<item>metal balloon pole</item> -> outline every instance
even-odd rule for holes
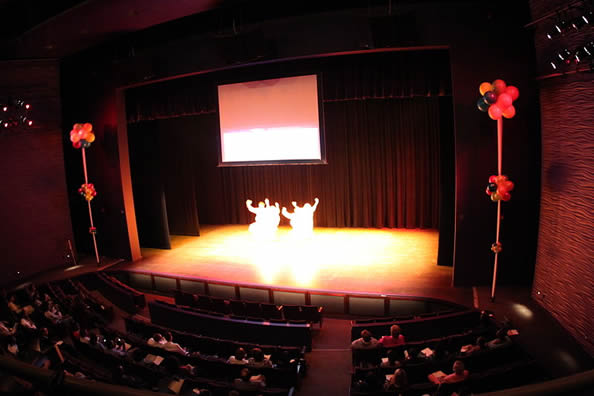
[[[70,140],[75,149],[81,149],[85,183],[78,189],[78,193],[84,197],[87,202],[90,222],[89,232],[92,236],[94,247],[96,261],[98,266],[100,263],[100,258],[96,238],[96,229],[94,225],[91,203],[90,201],[97,195],[97,193],[93,184],[89,183],[88,178],[86,155],[86,150],[95,140],[95,136],[92,129],[92,124],[88,123],[83,124],[75,123],[70,133]]]
[[[92,236],[97,265],[101,264],[99,256],[97,243],[96,238],[96,234],[93,220],[92,209],[90,200],[87,200],[89,214],[90,224],[90,232]],[[88,186],[88,177],[86,159],[86,150],[83,146],[82,151],[82,155],[84,174],[85,182]]]
[[[514,190],[514,183],[506,176],[502,175],[502,152],[503,130],[503,117],[510,119],[514,117],[516,113],[513,103],[519,96],[519,90],[514,86],[507,86],[503,80],[498,79],[492,82],[494,83],[484,82],[480,84],[479,89],[481,96],[477,102],[478,109],[483,112],[487,112],[490,118],[497,121],[497,152],[498,168],[497,175],[490,176],[486,191],[492,201],[497,203],[496,241],[492,244],[491,249],[495,255],[494,260],[493,275],[491,291],[491,301],[493,302],[495,298],[496,285],[498,265],[498,256],[502,249],[502,245],[500,241],[501,217],[501,201],[509,201],[511,197],[510,191]]]
[[[498,176],[502,176],[502,137],[503,129],[502,122],[503,122],[502,118],[497,119],[497,124],[498,162]],[[494,261],[493,276],[491,292],[491,301],[494,301],[495,297],[496,281],[497,275],[498,261],[498,257],[499,251],[495,251]],[[496,244],[499,245],[500,244],[499,237],[500,233],[501,215],[501,200],[497,200],[497,212],[496,235]]]

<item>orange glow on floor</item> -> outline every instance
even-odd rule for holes
[[[448,288],[451,280],[451,267],[437,267],[438,232],[433,230],[374,229],[340,228],[316,228],[312,236],[305,238],[296,238],[290,231],[290,227],[280,227],[275,237],[265,240],[253,236],[245,225],[201,226],[201,237],[172,236],[172,250],[142,249],[143,260],[129,264],[126,268],[158,273],[176,274],[214,280],[267,285],[290,288],[360,292],[407,294],[425,294],[418,291],[426,287]]]

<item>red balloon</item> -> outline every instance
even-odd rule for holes
[[[497,176],[495,175],[493,175],[489,177],[489,183],[496,183],[497,179]]]
[[[77,149],[80,148],[81,148],[81,142],[79,141],[75,141],[77,142],[73,142],[73,147]]]
[[[505,109],[505,110],[502,114],[504,118],[510,119],[514,117],[516,113],[515,107],[512,105]]]
[[[497,120],[501,118],[502,116],[503,111],[501,109],[497,104],[494,104],[490,106],[488,112],[490,118],[494,120]]]
[[[501,195],[501,199],[504,201],[509,201],[511,199],[511,195],[507,192],[506,192],[502,194]]]
[[[511,106],[513,101],[511,96],[507,93],[503,93],[498,96],[496,104],[502,109],[506,109],[510,106]]]
[[[499,79],[498,79],[494,81],[492,85],[493,85],[494,92],[499,95],[499,94],[504,93],[506,88],[506,84],[503,80]]]
[[[517,87],[513,86],[507,86],[505,90],[505,93],[509,94],[511,97],[514,102],[519,96],[519,91]]]

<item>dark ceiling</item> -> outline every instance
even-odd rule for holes
[[[421,2],[410,0],[343,0],[339,2],[329,2],[318,0],[302,0],[298,2],[281,2],[274,0],[68,0],[40,1],[36,0],[0,0],[0,12],[3,22],[0,26],[0,59],[62,58],[107,41],[119,38],[129,33],[160,25],[159,32],[191,29],[194,33],[231,28],[235,23],[244,24],[255,23],[269,18],[293,16],[339,9],[366,8],[378,8],[386,15],[410,3]],[[457,3],[471,2],[476,0],[449,0],[453,7]],[[428,7],[434,1],[422,0]],[[160,38],[150,34],[146,37]]]

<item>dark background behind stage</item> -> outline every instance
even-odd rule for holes
[[[168,234],[195,235],[199,234],[198,219],[204,224],[249,224],[253,216],[245,209],[245,200],[249,198],[257,202],[267,197],[291,209],[293,199],[302,204],[319,197],[321,201],[315,216],[316,226],[348,227],[438,228],[441,186],[454,184],[450,157],[446,154],[440,163],[440,148],[451,153],[453,136],[451,93],[448,52],[441,51],[399,52],[346,56],[255,67],[235,72],[193,77],[129,90],[127,107],[130,121],[151,120],[130,123],[128,129],[137,222],[141,244],[146,247],[168,247]],[[279,72],[287,74],[316,72],[321,74],[320,103],[323,109],[327,165],[290,165],[218,167],[219,133],[216,94],[217,82],[233,79],[258,79],[273,76]],[[443,210],[449,214],[453,209],[451,204]]]

